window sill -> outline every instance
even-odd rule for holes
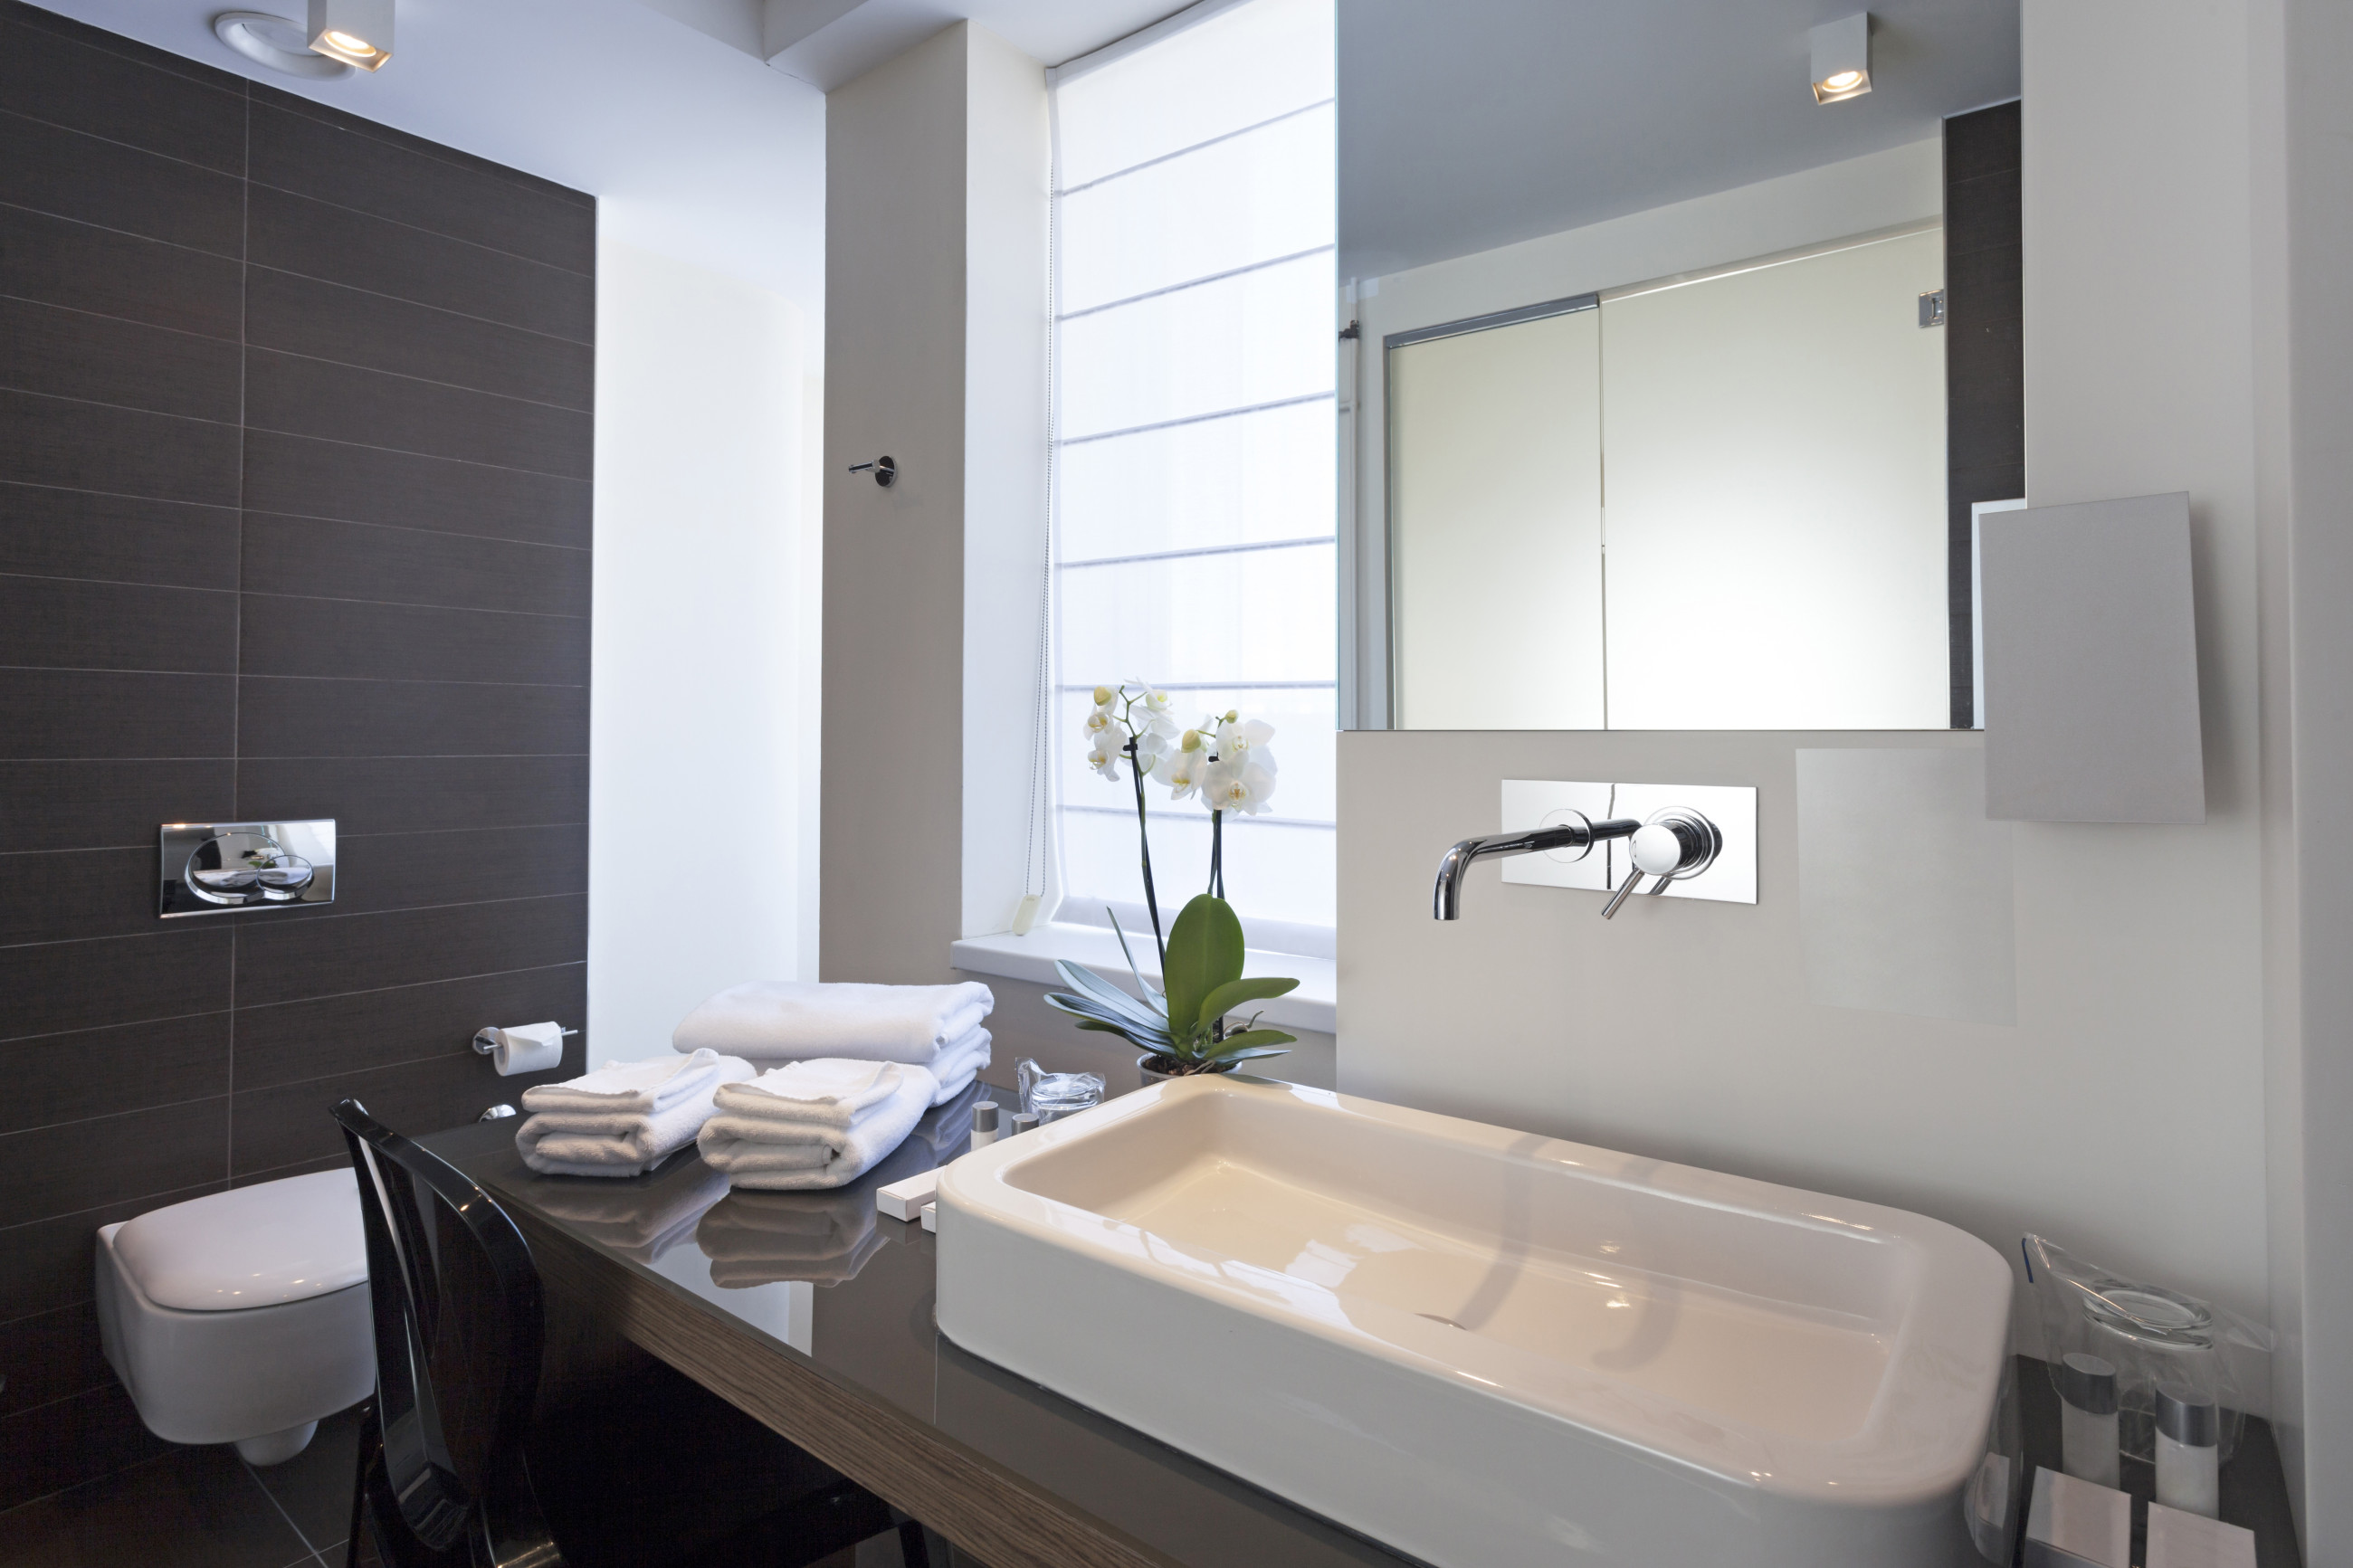
[[[1058,986],[1061,982],[1053,966],[1057,959],[1081,963],[1110,979],[1125,982],[1129,968],[1116,937],[1107,929],[1050,921],[1022,936],[1008,932],[962,939],[951,944],[951,963],[958,970]],[[1251,1005],[1268,1026],[1335,1034],[1336,964],[1331,960],[1251,949],[1246,952],[1245,975],[1289,975],[1302,982],[1293,993]],[[1138,951],[1139,967],[1155,984],[1160,980],[1156,966],[1140,962],[1149,955],[1148,941]]]

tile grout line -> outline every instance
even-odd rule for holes
[[[375,598],[279,590],[257,590],[140,582],[123,579],[16,571],[0,567],[0,581],[38,584],[69,584],[170,594],[233,595],[243,593],[255,596],[318,603],[370,605],[397,609],[412,609],[472,615],[514,616],[542,620],[588,620],[587,612],[527,610],[499,606]],[[54,666],[28,666],[35,668],[61,668]],[[171,673],[209,673],[199,670]]]
[[[585,958],[551,963],[526,965],[520,968],[458,975],[294,998],[282,1002],[254,1005],[247,1010],[300,1005],[322,1001],[470,981],[490,979],[585,966]],[[132,1019],[114,1024],[97,1025],[66,1030],[56,1030],[0,1039],[0,1050],[39,1040],[61,1038],[68,1036],[173,1023],[190,1018],[212,1016],[229,1011],[225,1007],[206,1009],[193,1013],[165,1015],[158,1017]],[[554,897],[578,896],[575,895],[547,895]],[[471,907],[468,906],[434,906],[438,907]]]
[[[246,341],[249,280],[252,95],[249,82],[239,92],[243,135],[241,147],[238,358],[238,452],[237,503],[233,521],[238,593],[232,609],[233,640],[230,740],[231,811],[240,812],[240,698],[242,683],[242,613],[245,564],[243,552],[244,485],[247,462],[246,408],[248,355]],[[237,967],[239,929],[233,924],[229,930],[227,1019],[228,1047],[224,1110],[224,1182],[234,1182],[235,1173],[237,1026]],[[297,1538],[309,1545],[297,1528]]]
[[[240,1455],[237,1458],[251,1481],[269,1502],[272,1508],[288,1526],[309,1556],[322,1568],[326,1568],[323,1553],[308,1540],[307,1535],[269,1486],[260,1477],[253,1465]],[[289,1568],[295,1568],[301,1559],[297,1559]]]
[[[58,665],[0,665],[0,670],[96,675],[126,675],[215,679],[345,681],[406,686],[429,685],[562,690],[586,690],[586,682],[458,680],[422,677],[399,678],[384,676],[262,674],[242,676],[234,669],[214,670],[161,669],[134,667]],[[359,760],[374,760],[379,753],[351,753]],[[30,761],[53,759],[14,758],[10,761]],[[586,753],[520,753],[524,754],[583,754]],[[440,755],[448,753],[418,753],[422,755]]]

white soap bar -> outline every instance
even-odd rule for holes
[[[2254,1536],[2250,1530],[2152,1502],[2147,1512],[2146,1568],[2254,1568],[2256,1561]]]
[[[2047,1468],[2037,1468],[2023,1552],[2024,1568],[2129,1568],[2131,1500],[2126,1493],[2083,1480]]]
[[[939,1172],[934,1168],[875,1189],[877,1206],[882,1215],[895,1220],[907,1221],[916,1218],[919,1209],[931,1201],[935,1191]]]
[[[920,1212],[922,1227],[928,1232],[937,1233],[937,1206],[936,1202],[925,1204]],[[2252,1568],[2252,1559],[2249,1566]]]

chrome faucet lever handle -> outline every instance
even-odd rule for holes
[[[1641,882],[1643,873],[1640,871],[1630,871],[1626,879],[1612,895],[1601,912],[1605,920],[1613,919],[1620,907],[1634,891]],[[1662,879],[1654,891],[1664,887],[1665,879]]]
[[[1724,847],[1721,831],[1704,815],[1689,808],[1671,806],[1655,813],[1630,837],[1630,873],[1602,910],[1603,919],[1611,919],[1646,874],[1657,879],[1649,890],[1651,896],[1663,895],[1671,882],[1697,876],[1712,866]]]

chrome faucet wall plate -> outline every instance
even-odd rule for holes
[[[1577,811],[1594,819],[1628,818],[1647,822],[1666,809],[1679,806],[1702,814],[1721,832],[1723,846],[1704,871],[1670,881],[1660,897],[1757,903],[1757,792],[1753,786],[1502,780],[1499,829],[1505,832],[1550,825]],[[1583,858],[1566,858],[1553,851],[1506,858],[1499,865],[1503,881],[1609,892],[1619,889],[1632,870],[1631,846],[1624,839],[1598,842]]]
[[[158,917],[166,919],[330,903],[334,896],[336,819],[292,821],[162,825],[160,833]]]

